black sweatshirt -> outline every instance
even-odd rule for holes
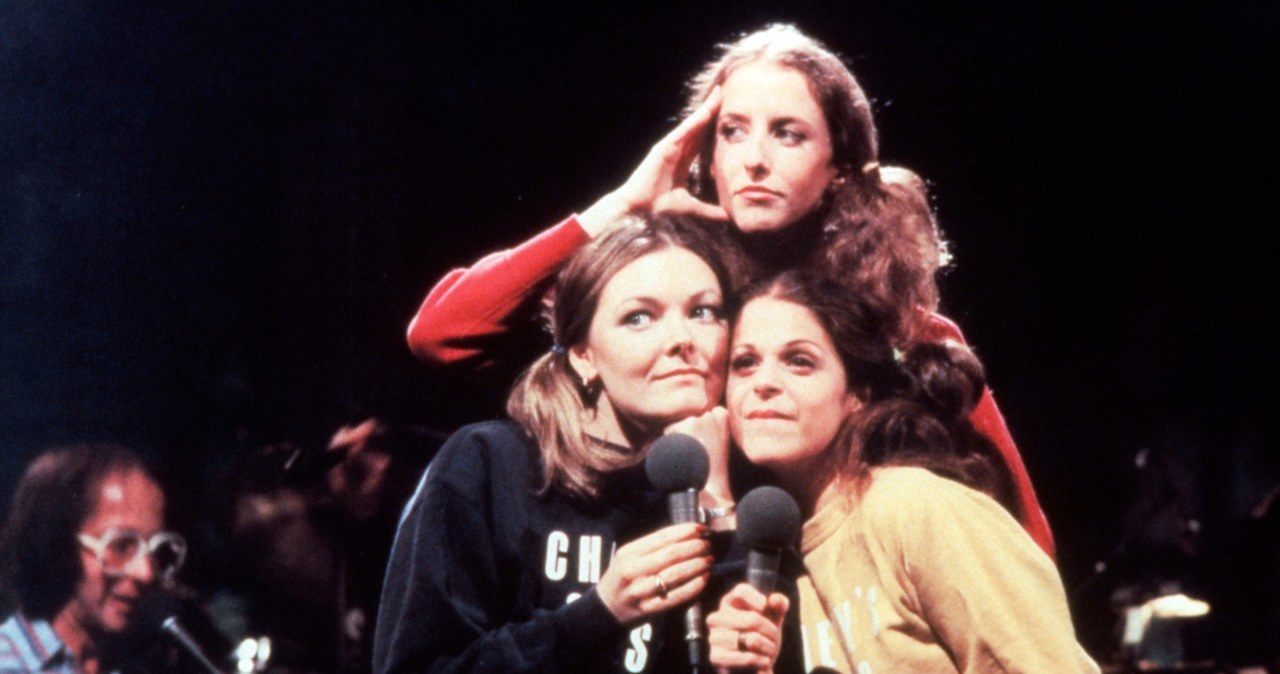
[[[618,546],[659,528],[666,520],[662,497],[650,490],[640,465],[610,475],[601,504],[590,505],[555,488],[538,495],[543,480],[540,451],[517,423],[508,421],[480,423],[460,429],[440,450],[401,521],[392,550],[377,623],[374,648],[374,670],[380,674],[394,672],[670,672],[685,655],[678,631],[682,622],[678,614],[625,628],[610,614],[593,589]]]

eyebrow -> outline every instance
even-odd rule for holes
[[[622,307],[630,302],[635,302],[647,305],[659,305],[665,303],[654,297],[649,295],[638,295],[621,298],[614,306],[614,308]],[[681,302],[685,302],[703,300],[711,298],[722,301],[722,294],[719,290],[712,288],[705,288],[684,298]]]
[[[780,350],[785,350],[804,345],[811,346],[817,350],[828,354],[833,352],[814,341],[809,339],[796,339],[787,342],[781,346]],[[754,343],[748,342],[732,348],[734,353],[740,350],[746,350],[759,351],[760,349]]]
[[[810,126],[809,122],[799,117],[789,115],[768,119],[769,126],[777,126],[795,123]],[[718,117],[722,120],[727,119],[731,121],[742,122],[750,121],[750,117],[744,114],[735,112],[721,112]]]

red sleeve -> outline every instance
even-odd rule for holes
[[[441,279],[429,293],[409,325],[407,339],[410,348],[417,357],[433,365],[454,364],[464,360],[476,360],[480,366],[493,361],[495,354],[483,352],[486,339],[507,332],[511,316],[530,296],[540,283],[555,273],[562,262],[590,239],[574,215],[514,248],[488,255],[469,268],[452,270]]]
[[[981,399],[971,415],[971,420],[977,430],[993,442],[1012,474],[1023,513],[1021,524],[1031,537],[1051,558],[1055,558],[1055,546],[1051,530],[1036,495],[1029,475],[988,386],[984,391]],[[927,330],[930,341],[952,340],[964,344],[965,340],[958,326],[952,320],[935,313],[931,315]]]

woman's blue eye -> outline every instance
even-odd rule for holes
[[[634,327],[639,327],[647,325],[651,322],[653,317],[651,313],[647,311],[633,311],[624,315],[621,321],[621,324]]]
[[[722,319],[723,315],[722,307],[715,305],[701,305],[694,308],[689,317],[706,322],[716,322]]]

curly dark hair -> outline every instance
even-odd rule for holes
[[[843,291],[843,285],[815,270],[791,270],[749,286],[735,305],[736,314],[753,298],[771,297],[807,308],[832,341],[845,372],[849,391],[863,403],[847,420],[832,444],[831,465],[840,473],[855,479],[865,477],[872,466],[899,465],[923,467],[990,495],[1018,519],[1022,515],[1011,474],[992,443],[974,428],[969,416],[985,388],[985,374],[980,360],[961,343],[923,343],[910,347],[905,353],[895,348],[888,337],[894,317],[856,295]]]
[[[8,599],[31,618],[50,619],[70,601],[83,575],[76,534],[97,508],[97,497],[104,479],[111,474],[139,470],[154,480],[154,474],[135,451],[115,445],[80,445],[47,449],[31,463],[18,484],[0,540],[0,585]]]

